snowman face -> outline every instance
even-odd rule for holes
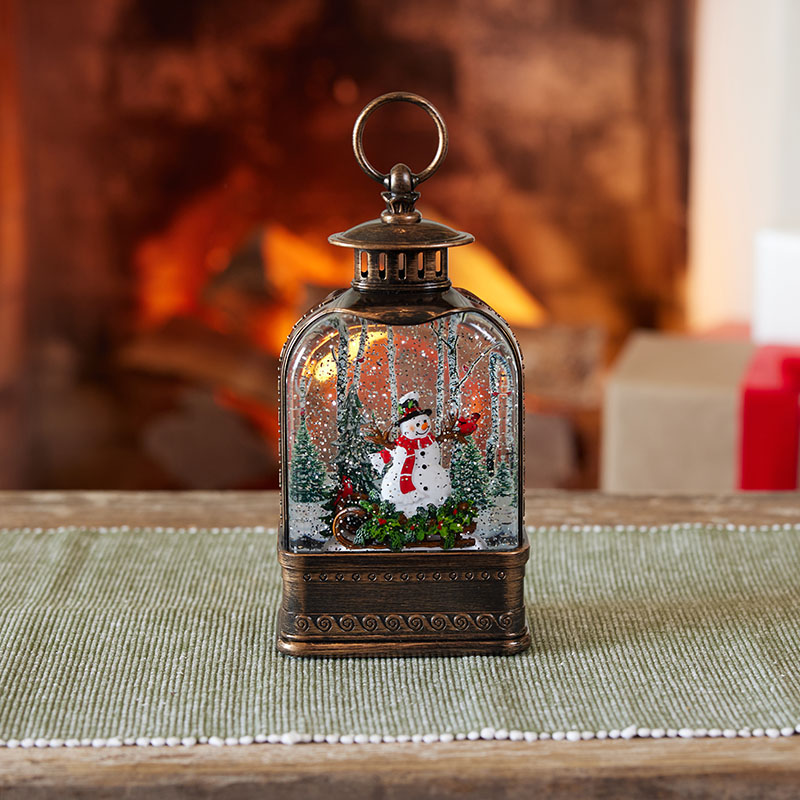
[[[431,423],[429,415],[423,414],[411,419],[401,424],[400,429],[402,434],[408,438],[419,438],[428,435],[431,431]]]

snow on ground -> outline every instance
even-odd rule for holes
[[[474,535],[477,542],[476,549],[512,549],[517,546],[518,526],[518,504],[513,496],[493,498],[494,505],[480,512],[476,519],[477,526]]]
[[[297,552],[341,551],[346,549],[331,536],[326,534],[327,528],[322,519],[324,512],[319,502],[303,503],[289,500],[289,531],[290,547]],[[513,497],[497,497],[493,506],[480,512],[476,519],[477,524],[476,531],[469,535],[476,540],[475,547],[466,549],[514,549],[517,545],[518,515],[518,505]],[[428,548],[418,548],[408,547],[404,550],[423,550]]]
[[[322,549],[328,541],[329,537],[324,534],[327,528],[322,518],[324,513],[321,502],[299,502],[290,500],[288,509],[289,531],[289,542],[292,549],[298,551],[317,551]]]

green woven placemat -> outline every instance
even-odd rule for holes
[[[686,525],[669,527],[532,529],[526,594],[533,645],[528,653],[512,657],[305,660],[277,654],[274,644],[280,581],[273,531],[264,529],[33,529],[0,531],[0,743],[9,746],[50,746],[325,741],[450,740],[454,738],[567,739],[640,736],[789,735],[800,729],[800,527],[742,528]]]

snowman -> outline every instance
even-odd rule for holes
[[[388,466],[381,482],[381,499],[393,503],[397,510],[411,516],[418,510],[431,504],[439,506],[451,495],[451,486],[448,472],[442,467],[440,446],[434,434],[430,409],[422,410],[419,405],[419,392],[412,391],[400,398],[398,405],[399,416],[398,423],[400,435],[393,443],[371,456],[373,466],[381,473]]]

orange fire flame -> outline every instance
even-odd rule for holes
[[[224,271],[253,222],[231,214],[230,207],[239,205],[229,197],[250,185],[247,176],[241,176],[226,183],[227,192],[213,192],[187,206],[164,233],[142,242],[134,257],[139,283],[138,322],[144,328],[152,328],[176,316],[196,316],[218,330],[235,326],[263,350],[277,355],[295,322],[321,292],[348,285],[352,272],[352,255],[323,244],[317,245],[277,224],[266,225],[260,236],[261,290],[245,307],[239,304],[224,313],[204,302],[204,292],[210,280]],[[511,324],[529,327],[539,326],[547,317],[544,309],[490,251],[476,244],[451,252],[451,276],[455,285],[469,289],[493,307]]]

